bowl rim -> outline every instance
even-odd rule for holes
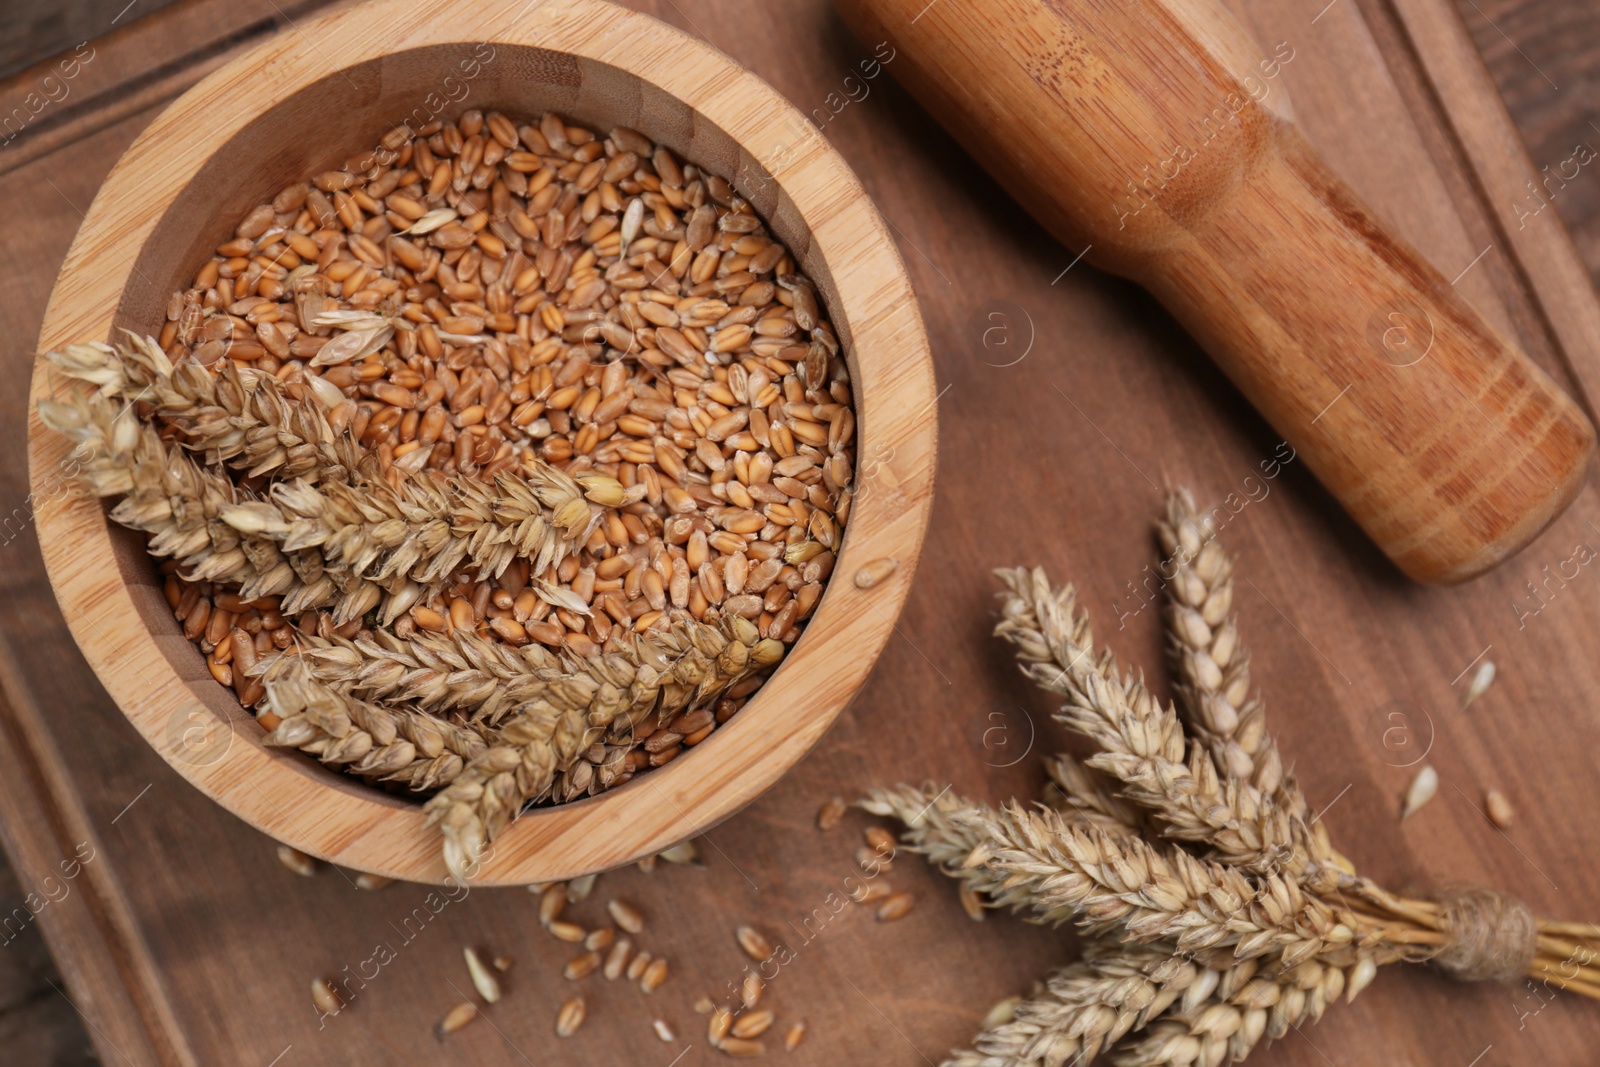
[[[798,213],[831,277],[838,306],[830,309],[847,340],[857,418],[857,499],[832,578],[802,638],[744,709],[683,757],[591,799],[531,810],[500,834],[467,880],[477,886],[547,882],[622,865],[705,831],[751,802],[809,751],[858,690],[892,632],[910,587],[931,510],[937,431],[932,358],[905,266],[880,216],[839,154],[775,89],[713,47],[651,17],[601,0],[495,0],[473,3],[473,34],[458,31],[460,5],[452,0],[374,0],[288,31],[228,63],[183,94],[140,134],[107,177],[70,248],[47,306],[38,351],[110,335],[123,293],[147,238],[205,164],[239,130],[307,85],[390,53],[445,44],[536,47],[609,65],[669,93],[733,139],[745,161],[772,177]],[[69,443],[42,427],[36,404],[68,384],[39,359],[31,378],[28,420],[30,485],[46,572],[76,643],[122,713],[174,769],[212,799],[272,838],[340,866],[416,882],[446,884],[437,830],[425,829],[422,807],[321,767],[302,755],[266,749],[260,727],[208,673],[186,677],[168,660],[163,639],[145,625],[137,598],[157,591],[131,586],[113,561],[120,552],[104,508],[81,484],[58,477],[71,461]],[[863,591],[850,578],[866,563],[886,556],[901,564],[879,585]],[[262,91],[261,71],[285,92]],[[196,730],[206,757],[195,759]]]

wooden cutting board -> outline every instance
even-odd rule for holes
[[[862,908],[840,908],[863,818],[823,835],[812,824],[820,803],[876,783],[933,780],[990,800],[1034,792],[1060,733],[990,632],[994,566],[1035,562],[1079,583],[1104,641],[1164,687],[1150,524],[1170,483],[1235,510],[1224,536],[1240,559],[1237,607],[1279,741],[1343,849],[1369,874],[1398,889],[1474,880],[1523,895],[1541,914],[1600,920],[1600,827],[1589,818],[1599,777],[1600,499],[1592,488],[1524,555],[1463,589],[1423,589],[1403,581],[1306,474],[1259,419],[1149,297],[1081,265],[1034,227],[869,58],[823,1],[641,0],[636,5],[712,42],[769,80],[813,119],[853,165],[900,239],[935,347],[943,453],[934,519],[911,602],[869,684],[815,753],[766,797],[700,840],[705,866],[607,874],[576,916],[595,924],[613,895],[638,905],[648,923],[638,942],[671,960],[672,978],[653,996],[594,975],[583,982],[590,1020],[575,1039],[553,1039],[567,947],[539,930],[529,893],[486,889],[443,904],[420,886],[364,892],[335,869],[304,880],[280,866],[270,843],[191,790],[133,733],[83,664],[58,614],[31,534],[23,453],[23,396],[44,303],[80,217],[116,157],[165,102],[231,55],[272,33],[298,33],[324,4],[184,0],[93,43],[68,84],[0,153],[6,255],[0,258],[0,358],[9,388],[0,393],[0,711],[0,834],[65,976],[107,1064],[617,1063],[721,1063],[691,1005],[701,994],[727,999],[744,966],[732,930],[751,921],[792,948],[763,1005],[810,1027],[794,1063],[930,1064],[969,1037],[988,1006],[1076,953],[1075,938],[999,915],[968,922],[948,884],[908,857],[889,878],[918,897],[907,919],[880,925]],[[1264,47],[1293,50],[1280,76],[1311,139],[1372,204],[1593,411],[1600,380],[1600,308],[1553,210],[1519,222],[1533,168],[1447,0],[1238,0],[1236,8]],[[1600,1006],[1525,988],[1457,986],[1422,968],[1393,968],[1361,999],[1255,1057],[1262,1064],[1582,1064],[1600,1040]],[[504,1000],[441,1046],[430,1029],[470,988],[459,950],[466,944],[515,958]],[[352,1007],[321,1027],[306,990],[314,975],[356,975]],[[1398,803],[1421,751],[1442,776],[1438,799],[1401,826]],[[1520,815],[1507,834],[1485,821],[1479,801],[1489,786],[1503,789]],[[1460,704],[1477,663],[1495,662],[1499,680],[1467,711]],[[0,101],[20,98],[50,70],[44,66],[0,86]],[[678,1034],[665,1044],[650,1031],[657,1016]]]

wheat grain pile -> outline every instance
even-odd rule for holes
[[[503,114],[468,111],[453,123],[391,130],[377,146],[254,207],[170,303],[158,336],[73,345],[44,357],[80,384],[40,408],[47,424],[75,439],[85,480],[118,522],[146,533],[176,616],[218,680],[256,711],[269,740],[389,787],[425,792],[452,871],[469,871],[486,844],[528,804],[590,795],[671,760],[737,711],[800,633],[829,576],[853,497],[854,419],[847,364],[812,283],[732,187],[627,128],[600,135],[552,115],[519,126]]]

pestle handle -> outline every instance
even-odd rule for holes
[[[1422,583],[1453,583],[1475,576],[1520,550],[1565,508],[1583,482],[1595,435],[1585,413],[1515,346],[1482,319],[1423,256],[1379,223],[1303,138],[1279,74],[1292,49],[1262,50],[1224,7],[1202,0],[835,0],[848,23],[867,42],[889,41],[898,53],[890,69],[1036,219],[1085,260],[1149,288],[1200,343],[1384,552],[1406,573]]]

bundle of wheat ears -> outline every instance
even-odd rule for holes
[[[1085,1064],[1104,1052],[1120,1067],[1224,1063],[1243,1059],[1256,1045],[1316,1019],[1342,995],[1353,1000],[1384,963],[1427,960],[1466,981],[1532,979],[1600,1000],[1600,926],[1537,920],[1525,905],[1487,889],[1460,888],[1417,900],[1395,895],[1366,879],[1331,844],[1268,732],[1232,611],[1233,563],[1187,492],[1177,492],[1158,531],[1167,579],[1167,627],[1178,707],[1164,706],[1093,643],[1090,627],[1071,586],[1053,588],[1041,570],[1000,570],[1003,606],[996,633],[1011,642],[1024,675],[1063,702],[1055,718],[1099,750],[1082,761],[1064,753],[1046,761],[1050,781],[1040,805],[1012,801],[997,810],[934,785],[874,791],[860,806],[904,822],[907,845],[998,907],[1012,907],[1038,923],[1076,922],[1087,937],[1083,957],[1053,973],[1010,1013],[945,1062],[947,1067]]]

